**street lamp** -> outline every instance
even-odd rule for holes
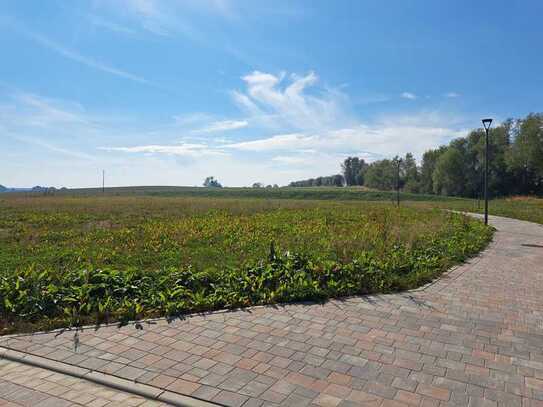
[[[486,135],[485,142],[485,157],[484,180],[484,190],[485,208],[484,219],[485,225],[488,225],[488,167],[489,145],[489,130],[492,122],[492,118],[487,118],[482,120]]]

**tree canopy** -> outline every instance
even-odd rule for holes
[[[398,157],[375,161],[368,164],[360,157],[347,157],[341,164],[343,174],[329,177],[320,177],[290,183],[290,186],[315,186],[328,185],[343,186],[364,185],[368,187],[383,190],[393,190],[398,185],[407,192],[448,195],[477,198],[482,195],[485,146],[485,131],[481,128],[471,131],[467,136],[452,140],[448,145],[425,151],[419,166],[411,153],[407,153],[399,163],[399,181],[398,178]],[[490,130],[489,135],[489,192],[491,196],[501,196],[517,194],[532,194],[543,195],[543,114],[532,113],[522,119],[510,119]]]
[[[222,188],[222,186],[220,182],[212,176],[207,176],[203,183],[204,188],[205,187],[209,187]]]

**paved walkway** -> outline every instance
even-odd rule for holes
[[[168,323],[162,320],[119,328],[114,326],[83,330],[76,335],[73,331],[0,338],[0,345],[36,355],[229,406],[434,406],[543,406],[543,226],[491,216],[491,222],[498,230],[493,243],[481,256],[457,268],[425,288],[401,294],[358,297],[318,304],[299,304],[274,307],[256,307],[241,311],[198,315]]]
[[[82,406],[95,407],[132,406],[146,407],[151,406],[167,406],[164,404],[102,386],[80,379],[56,373],[48,370],[0,359],[0,406],[4,407],[29,406],[52,407]]]

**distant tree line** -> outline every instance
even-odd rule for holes
[[[325,176],[298,181],[291,182],[288,186],[295,187],[301,187],[322,186],[335,186],[340,187],[344,185],[344,176],[339,174],[335,175]]]
[[[343,174],[292,182],[289,186],[348,186],[361,185],[381,190],[394,190],[398,182],[401,189],[407,192],[458,196],[475,198],[480,196],[483,185],[485,142],[485,133],[482,128],[470,132],[468,136],[452,140],[448,145],[426,151],[422,157],[422,161],[419,166],[410,152],[401,158],[397,157],[367,163],[360,157],[348,157],[341,165]],[[516,194],[543,194],[543,114],[530,114],[522,119],[510,119],[490,130],[489,137],[489,193],[493,196],[502,196]]]
[[[59,190],[62,191],[66,191],[67,189],[66,187],[62,187],[59,189],[55,188],[57,187],[50,186],[52,187],[40,186],[35,186],[31,188],[10,188],[3,186],[5,185],[0,185],[0,193],[9,192],[37,192],[45,194],[43,195],[55,194],[55,192]]]

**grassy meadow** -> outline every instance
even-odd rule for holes
[[[493,199],[489,201],[489,214],[494,215],[501,216],[543,224],[543,199],[532,197],[510,197],[508,198]],[[470,200],[462,200],[413,202],[408,202],[409,206],[422,207],[441,208],[480,213],[484,213],[484,201]]]
[[[364,293],[388,292],[416,287],[429,281],[451,266],[479,252],[491,238],[492,231],[473,219],[429,207],[404,205],[399,209],[389,202],[357,199],[284,199],[235,197],[230,191],[223,197],[164,194],[129,193],[121,194],[110,190],[104,195],[77,192],[46,196],[38,194],[6,194],[0,196],[0,333],[6,333],[111,321],[123,321],[156,316],[173,316],[188,312],[280,302],[310,300]]]

